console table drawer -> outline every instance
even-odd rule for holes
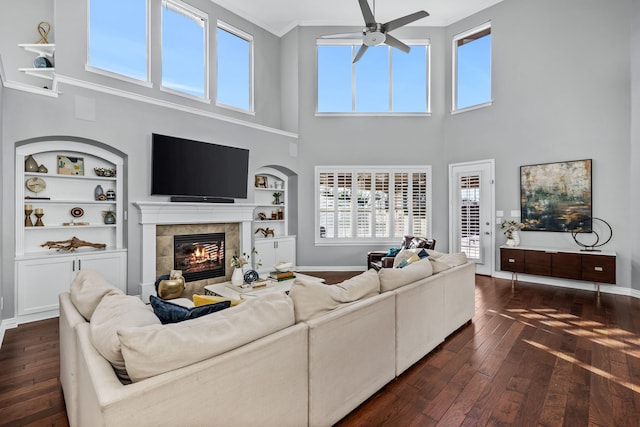
[[[525,254],[524,258],[525,264],[525,273],[530,274],[536,275],[551,276],[551,254],[544,251],[524,250]]]
[[[600,255],[582,255],[582,280],[600,283],[606,283],[615,284],[616,280],[616,260],[614,256]]]
[[[524,252],[520,250],[513,249],[501,248],[500,255],[501,253],[501,269],[505,271],[520,273],[524,272]]]

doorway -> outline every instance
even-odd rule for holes
[[[476,263],[476,274],[492,275],[494,271],[495,243],[495,215],[494,159],[463,163],[449,164],[450,217],[449,222],[451,252],[464,252],[468,259]]]

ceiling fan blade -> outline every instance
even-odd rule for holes
[[[398,28],[420,19],[429,16],[429,13],[425,11],[419,11],[405,16],[388,22],[382,25],[385,31],[391,31]]]
[[[370,26],[375,24],[375,18],[372,12],[367,0],[359,0],[359,2],[362,13],[366,26]]]
[[[320,36],[320,38],[327,39],[361,39],[363,36],[363,32],[355,32],[353,33],[343,33],[324,35]]]
[[[360,60],[363,55],[368,48],[368,46],[364,44],[362,44],[354,59],[353,58],[353,63],[355,63]]]
[[[404,52],[405,53],[409,53],[410,51],[410,47],[394,37],[389,34],[385,34],[386,36],[385,44],[386,44],[394,48],[396,48]]]

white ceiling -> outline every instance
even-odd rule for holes
[[[278,36],[282,36],[297,25],[308,26],[363,26],[363,21],[359,5],[357,0],[211,0],[221,6]],[[428,26],[447,26],[461,19],[504,0],[375,0],[375,13],[376,21],[383,23],[420,10],[425,10],[430,13],[429,17],[417,21],[411,25]],[[369,0],[369,4],[372,9],[374,0]]]

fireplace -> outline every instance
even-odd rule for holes
[[[225,233],[207,233],[203,234],[174,235],[174,268],[182,271],[183,276],[187,282],[206,279],[216,277],[225,276]]]

